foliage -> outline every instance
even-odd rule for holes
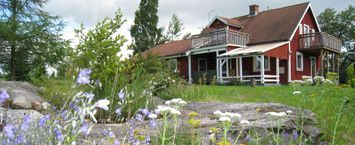
[[[28,80],[32,77],[39,77],[45,73],[45,66],[47,65],[55,67],[59,66],[66,55],[66,53],[69,48],[69,42],[62,39],[60,33],[63,27],[63,24],[58,16],[52,16],[43,10],[46,1],[42,0],[15,0],[9,1],[5,0],[1,0],[0,3],[1,14],[0,19],[0,31],[1,35],[0,42],[0,63],[5,64],[5,71],[9,72],[9,78],[12,80]]]
[[[355,42],[355,22],[354,24],[355,18],[355,7],[351,5],[350,4],[347,8],[339,12],[338,12],[334,9],[328,8],[323,11],[318,17],[319,23],[322,31],[324,31],[332,35],[341,39],[343,44],[347,49],[347,51],[352,51],[353,47],[353,43]]]
[[[117,33],[118,31],[125,21],[126,20],[122,20],[122,14],[120,10],[118,10],[113,18],[106,18],[100,22],[97,23],[94,29],[89,30],[85,33],[83,25],[75,31],[79,39],[79,43],[72,57],[75,67],[82,68],[89,68],[93,70],[92,78],[100,80],[107,80],[114,77],[117,69],[121,68],[120,63],[120,56],[116,55],[121,51],[121,48],[126,41],[126,38],[122,35]]]
[[[181,33],[181,32],[184,28],[183,29],[183,24],[176,14],[173,14],[170,22],[169,23],[166,36],[168,40],[172,41],[176,40],[180,37]]]
[[[343,88],[332,86],[326,86],[322,85],[314,86],[298,86],[297,90],[301,92],[303,100],[302,101],[298,95],[293,95],[296,89],[292,86],[259,86],[255,87],[239,86],[194,85],[192,86],[183,86],[175,88],[171,88],[168,90],[159,94],[162,98],[168,99],[178,97],[188,101],[203,101],[242,102],[266,102],[281,103],[287,105],[298,107],[300,103],[304,104],[304,108],[310,110],[315,113],[319,122],[319,126],[324,132],[324,137],[326,141],[331,141],[337,120],[336,120],[339,109],[342,103],[346,102],[342,110],[341,118],[336,129],[338,130],[335,136],[335,144],[349,144],[351,141],[351,136],[355,132],[353,120],[354,110],[352,109],[354,97],[355,90],[350,88]]]
[[[165,41],[163,38],[163,28],[158,28],[157,23],[158,25],[158,20],[159,18],[157,14],[158,10],[158,0],[141,0],[138,10],[135,13],[134,25],[131,26],[130,33],[133,40],[133,42],[130,47],[131,48],[133,49],[135,53],[143,52],[148,49],[154,47],[155,45],[163,43]]]

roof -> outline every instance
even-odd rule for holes
[[[288,43],[289,42],[274,42],[276,43],[271,43],[255,45],[242,48],[235,49],[220,55],[217,57],[225,57],[234,56],[250,54],[257,54],[264,53],[271,50],[279,47]]]
[[[234,20],[238,20],[243,27],[240,31],[251,34],[251,38],[249,44],[258,43],[262,43],[280,41],[287,41],[291,36],[294,30],[297,28],[298,24],[302,17],[305,11],[309,4],[309,2],[305,3],[294,5],[280,8],[259,12],[257,15],[253,16],[246,15],[244,16],[233,18]]]
[[[143,56],[150,54],[160,56],[168,56],[182,54],[191,49],[191,43],[192,43],[191,39],[184,39],[186,40],[173,41],[163,44],[158,45],[144,52],[143,51]]]
[[[248,45],[252,45],[269,43],[278,42],[289,41],[294,31],[298,26],[298,24],[303,16],[305,11],[311,3],[307,2],[307,3],[303,3],[269,10],[263,11],[254,16],[245,15],[243,16],[232,18],[227,18],[219,16],[215,17],[209,24],[210,25],[217,19],[228,25],[238,26],[243,29],[239,30],[245,33],[252,34]],[[191,38],[186,40],[176,41],[164,44],[159,45],[152,48],[143,53],[144,54],[150,53],[155,54],[159,56],[168,56],[181,54],[191,49]],[[201,33],[207,32],[211,30],[210,28],[205,28]]]

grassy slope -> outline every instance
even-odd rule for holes
[[[160,93],[162,97],[167,99],[179,97],[189,101],[211,101],[234,102],[270,102],[281,103],[292,106],[299,107],[303,106],[307,109],[311,110],[316,114],[319,121],[319,125],[324,131],[326,136],[326,140],[332,141],[337,115],[345,96],[348,100],[352,100],[343,107],[335,139],[337,144],[353,144],[355,139],[354,137],[355,133],[355,118],[354,116],[355,112],[353,99],[355,99],[355,89],[347,88],[321,87],[302,87],[296,88],[289,86],[274,86],[260,87],[238,86],[202,86],[196,85],[194,86],[187,86],[177,89],[172,89],[166,92]],[[296,90],[303,92],[299,95],[295,95],[291,94]]]

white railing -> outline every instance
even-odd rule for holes
[[[240,46],[246,46],[249,41],[249,39],[250,35],[246,33],[230,30],[223,29],[219,29],[214,31],[197,35],[192,36],[192,48],[197,48],[213,46],[227,44],[235,45]]]

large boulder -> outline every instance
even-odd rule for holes
[[[217,117],[213,113],[214,111],[219,110],[223,112],[231,112],[240,113],[243,119],[249,120],[250,124],[244,125],[243,129],[239,124],[233,124],[230,130],[228,138],[230,140],[234,140],[240,130],[243,130],[243,138],[245,138],[245,134],[250,130],[256,131],[259,135],[266,135],[273,131],[275,132],[278,127],[280,132],[286,133],[290,135],[300,127],[298,123],[300,115],[302,114],[304,122],[303,133],[314,143],[318,143],[322,134],[321,130],[316,126],[317,122],[315,118],[315,114],[308,110],[299,111],[299,109],[281,104],[275,103],[236,103],[214,102],[207,102],[205,103],[189,103],[183,108],[182,113],[181,120],[179,120],[178,129],[184,133],[189,133],[190,126],[188,124],[188,113],[192,111],[198,112],[200,114],[195,118],[201,120],[200,126],[196,129],[198,134],[200,135],[202,144],[210,144],[209,139],[209,131],[211,127],[220,127]],[[102,138],[102,131],[109,129],[115,133],[117,137],[125,137],[130,126],[127,122],[120,124],[96,124],[88,138],[90,140]],[[154,129],[150,129],[148,121],[136,122],[135,129],[139,130],[139,133],[143,135],[157,136],[158,132]],[[278,118],[272,117],[270,115],[266,115],[267,112],[285,112],[289,112],[286,116]],[[157,120],[157,125],[161,129],[163,124],[161,120]],[[222,138],[221,134],[216,138]]]
[[[12,100],[12,104],[11,107],[15,109],[31,109],[36,108],[41,105],[44,100],[39,96],[38,95],[38,91],[39,89],[31,84],[26,82],[6,81],[0,81],[0,91],[6,90],[10,96],[10,100]]]
[[[29,125],[30,129],[34,129],[34,128],[40,119],[44,117],[42,114],[34,110],[20,110],[6,109],[2,107],[0,107],[1,121],[1,125],[8,124],[15,125],[13,126],[18,126],[22,123],[25,116],[28,116],[30,119]]]

